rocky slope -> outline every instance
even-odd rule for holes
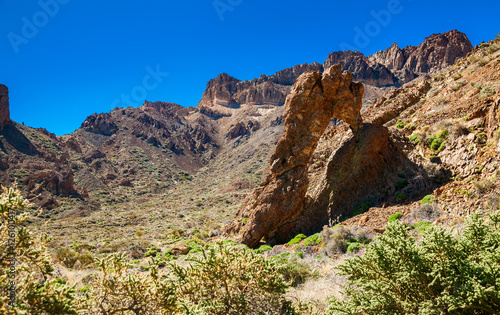
[[[180,229],[195,230],[198,223],[183,219],[185,213],[212,212],[207,221],[216,229],[221,229],[237,210],[247,192],[260,182],[272,169],[267,164],[284,130],[284,103],[295,81],[306,71],[322,71],[334,60],[351,71],[355,79],[364,82],[365,94],[362,112],[365,122],[390,127],[386,141],[377,141],[384,128],[364,127],[373,146],[361,146],[362,151],[352,151],[354,138],[341,121],[334,119],[317,145],[307,169],[309,181],[303,213],[316,213],[318,225],[351,216],[360,203],[369,203],[374,206],[390,205],[396,201],[396,194],[406,194],[409,201],[438,187],[451,169],[419,160],[418,154],[407,154],[411,144],[394,125],[405,110],[418,106],[434,92],[439,81],[427,75],[444,67],[470,50],[470,43],[463,33],[453,32],[431,36],[420,46],[401,49],[395,46],[367,58],[355,52],[333,53],[324,64],[304,64],[250,81],[241,81],[223,73],[207,84],[207,89],[197,108],[186,108],[171,103],[147,102],[140,108],[118,108],[108,113],[91,115],[82,124],[81,128],[69,135],[57,137],[42,129],[34,129],[8,121],[8,96],[2,91],[0,116],[5,121],[1,124],[0,179],[2,184],[10,185],[16,181],[30,200],[52,211],[44,212],[44,216],[75,223],[69,226],[81,228],[100,220],[104,214],[111,225],[134,226],[139,221],[128,218],[127,209],[136,209],[146,203],[152,208],[150,218],[156,225],[167,219],[179,223]],[[390,155],[387,168],[375,169],[371,163],[357,164],[359,158],[381,150]],[[370,172],[345,177],[349,189],[343,188],[338,174],[347,170],[338,167],[345,164],[354,175],[362,167]],[[298,219],[283,235],[316,229]],[[401,179],[400,174],[404,173],[409,184],[400,192],[390,183]],[[371,183],[366,189],[355,189],[361,179]],[[327,191],[334,191],[343,198],[333,199]],[[394,89],[414,76],[418,78],[400,88]],[[457,79],[452,88],[461,88],[462,81]],[[166,204],[173,208],[159,216]],[[113,219],[108,214],[109,208],[116,212]],[[475,64],[486,63],[484,55]],[[388,89],[388,94],[374,101]],[[482,48],[470,56],[478,56]],[[443,74],[447,81],[452,74]],[[473,83],[481,85],[484,78]],[[426,110],[435,110],[429,105]],[[490,76],[489,72],[480,75]]]

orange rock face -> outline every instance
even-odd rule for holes
[[[353,82],[352,74],[346,71],[342,73],[340,65],[334,65],[324,72],[308,72],[299,77],[286,101],[284,114],[285,122],[285,130],[271,159],[271,172],[262,184],[245,201],[235,221],[225,229],[226,234],[240,234],[240,241],[251,247],[255,247],[263,237],[271,237],[279,227],[300,215],[303,209],[304,200],[308,186],[307,169],[318,142],[333,116],[348,123],[354,132],[362,128],[362,121],[360,113],[364,89],[362,84]]]

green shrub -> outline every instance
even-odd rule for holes
[[[431,222],[421,221],[413,225],[413,226],[417,231],[418,234],[422,234],[426,232],[431,225],[432,227],[432,223]]]
[[[271,250],[272,250],[272,247],[268,245],[262,245],[257,249],[255,249],[256,253],[259,253],[260,254],[266,251]]]
[[[312,270],[310,266],[307,264],[299,262],[294,256],[288,255],[278,255],[271,258],[278,266],[278,273],[283,276],[283,278],[287,285],[294,287],[305,282],[308,278],[314,278],[318,276],[317,272]]]
[[[486,83],[481,86],[480,97],[481,99],[489,97],[495,94],[496,92],[496,85],[488,82],[489,83]]]
[[[396,196],[396,201],[401,202],[401,201],[405,201],[407,198],[407,196],[403,193],[396,193],[395,198]]]
[[[178,287],[177,292],[177,298],[187,314],[271,314],[276,313],[280,310],[289,308],[289,303],[284,299],[283,294],[288,286],[284,279],[281,265],[274,259],[267,259],[251,250],[245,247],[228,245],[220,243],[208,245],[207,249],[203,250],[201,256],[192,258],[188,267],[181,267],[177,265],[172,265],[172,269],[174,280]]]
[[[407,123],[402,121],[401,119],[398,119],[396,126],[396,128],[401,129],[403,129],[406,125]]]
[[[56,250],[55,256],[55,260],[61,263],[67,268],[73,268],[75,264],[78,260],[78,255],[76,252],[69,248],[60,248]]]
[[[442,143],[443,145],[443,140],[441,139],[437,139],[437,138],[433,140],[430,146],[431,149],[435,151],[438,151],[441,147]]]
[[[30,218],[29,214],[25,212],[28,206],[28,202],[24,200],[15,188],[4,189],[0,197],[0,247],[0,261],[4,264],[9,261],[13,254],[15,255],[15,272],[14,279],[9,278],[12,276],[8,271],[7,265],[3,265],[0,269],[0,309],[2,314],[76,314],[76,306],[73,288],[54,276],[54,268],[50,261],[50,257],[47,251],[47,244],[50,240],[43,232],[36,236],[31,231],[24,227]],[[11,298],[11,279],[15,282],[15,302],[10,306]],[[15,227],[14,238],[11,239],[8,223],[9,221]],[[13,247],[8,247],[11,243]],[[6,313],[6,309],[11,310]]]
[[[80,268],[83,268],[88,267],[94,264],[94,255],[93,257],[92,253],[86,252],[78,255],[78,260],[80,263]]]
[[[476,142],[479,144],[485,144],[487,141],[487,135],[483,132],[476,134]]]
[[[312,235],[307,238],[306,239],[303,244],[305,246],[316,245],[320,244],[321,240],[320,241],[319,233],[315,233],[317,234]]]
[[[485,220],[474,214],[467,221],[466,227],[462,234],[456,235],[440,227],[431,226],[419,242],[407,232],[407,226],[397,221],[388,225],[385,233],[367,247],[365,254],[348,260],[337,268],[340,274],[349,277],[343,291],[344,299],[330,299],[329,314],[365,314],[369,315],[388,314],[499,314],[500,306],[500,284],[497,279],[500,272],[500,212],[490,215],[490,220]]]
[[[449,135],[449,131],[445,129],[441,130],[438,134],[437,137],[441,139],[447,139],[448,135]]]
[[[422,135],[419,133],[416,133],[412,134],[409,138],[410,142],[411,142],[416,145],[419,145],[421,143],[421,139]]]
[[[363,247],[363,245],[359,243],[355,242],[350,244],[347,249],[347,252],[351,253],[355,253],[362,249]]]
[[[296,244],[300,242],[304,239],[307,238],[304,234],[299,234],[296,236],[286,244],[291,245],[292,245]]]
[[[389,223],[393,222],[400,219],[403,215],[402,213],[398,212],[396,213],[395,213],[389,217],[388,222]]]
[[[421,201],[421,205],[430,204],[435,202],[436,200],[436,198],[432,195],[426,195]]]

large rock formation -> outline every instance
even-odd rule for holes
[[[100,114],[94,114],[88,117],[82,124],[80,128],[90,132],[107,136],[110,136],[115,133],[118,129],[118,127],[109,113],[104,113]]]
[[[0,85],[0,131],[4,130],[3,129],[7,124],[10,120],[9,99],[9,95],[8,88],[4,85]]]
[[[232,115],[231,109],[239,108],[242,104],[253,105],[269,105],[280,106],[284,104],[286,97],[290,91],[293,84],[300,75],[308,71],[323,71],[322,65],[318,63],[300,65],[280,71],[270,76],[262,75],[258,78],[248,81],[241,81],[225,73],[221,74],[216,78],[208,82],[206,90],[198,105],[202,112],[212,117],[218,118]]]
[[[361,53],[356,51],[343,51],[331,53],[323,64],[316,63],[299,65],[278,72],[270,76],[263,75],[250,81],[241,81],[224,73],[209,82],[198,107],[202,113],[216,119],[233,116],[236,111],[243,105],[265,105],[280,106],[284,104],[293,84],[301,74],[310,71],[323,71],[336,64],[341,64],[342,68],[352,73],[354,80],[365,84],[365,101],[373,101],[389,89],[400,86],[428,73],[436,72],[452,64],[459,58],[471,52],[473,48],[466,35],[454,30],[441,34],[435,34],[425,39],[423,43],[418,46],[408,46],[402,49],[395,43],[386,50],[378,52],[371,56],[365,56]]]
[[[384,65],[398,78],[401,84],[408,82],[416,77],[426,73],[433,73],[453,64],[457,59],[467,54],[473,50],[472,45],[466,35],[456,30],[454,30],[441,34],[434,34],[426,38],[424,42],[417,47],[410,46],[400,49],[396,43],[384,51],[380,51],[369,57],[371,62]]]
[[[238,219],[226,229],[226,233],[233,234],[241,232],[241,242],[251,247],[255,247],[263,237],[273,236],[279,227],[300,215],[303,208],[303,203],[308,187],[307,168],[318,142],[333,117],[344,120],[355,132],[361,128],[362,122],[360,112],[362,104],[363,90],[363,84],[353,82],[352,74],[346,71],[342,74],[340,65],[335,65],[326,70],[323,74],[319,71],[306,73],[299,77],[286,101],[285,108],[285,131],[278,143],[275,153],[271,159],[271,172],[262,184],[246,200],[238,215]]]
[[[380,51],[371,56],[365,57],[362,53],[353,51],[337,52],[331,53],[323,65],[326,68],[334,64],[340,63],[343,68],[353,73],[354,79],[366,84],[377,86],[399,86],[408,82],[424,74],[438,71],[452,64],[459,58],[464,56],[473,50],[472,45],[466,35],[456,30],[454,30],[441,34],[434,34],[426,38],[424,42],[418,46],[408,46],[404,48],[399,48],[397,42],[384,51]]]

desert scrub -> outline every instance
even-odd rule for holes
[[[481,132],[476,135],[475,142],[479,144],[485,144],[487,141],[487,137],[486,133],[482,132]]]
[[[395,213],[389,217],[388,222],[389,223],[393,222],[400,219],[403,215],[402,213],[398,212],[396,213]]]
[[[2,249],[0,253],[0,262],[7,262],[14,254],[16,263],[15,278],[15,300],[11,307],[6,306],[11,302],[10,288],[11,278],[7,268],[0,268],[0,309],[10,308],[10,314],[76,314],[76,307],[74,301],[74,290],[63,281],[55,277],[54,272],[46,246],[50,239],[43,233],[36,236],[31,231],[24,227],[25,223],[31,218],[29,214],[25,212],[29,205],[21,196],[18,190],[12,188],[4,189],[0,197],[0,245]],[[9,230],[8,221],[15,230]],[[14,238],[10,237],[13,232]]]
[[[480,97],[481,99],[489,97],[495,94],[496,92],[496,85],[492,83],[488,82],[482,85],[481,86]]]
[[[399,129],[401,129],[406,128],[404,127],[408,124],[400,119],[399,118],[396,124],[396,128]]]
[[[396,221],[388,225],[385,233],[367,247],[364,255],[354,257],[338,267],[339,275],[347,276],[348,280],[343,291],[344,299],[330,299],[329,314],[466,314],[498,314],[500,307],[500,284],[497,277],[500,272],[500,212],[489,214],[489,220],[484,219],[475,214],[468,219],[464,231],[460,234],[453,234],[441,227],[429,226],[427,231],[419,241],[407,232],[407,226],[400,222]]]
[[[175,312],[179,309],[175,283],[170,280],[160,273],[157,261],[153,259],[147,268],[142,268],[148,272],[131,271],[132,265],[128,260],[124,253],[120,253],[110,255],[98,260],[97,267],[100,272],[94,280],[81,293],[79,297],[79,309],[87,314],[101,314],[101,315],[126,313],[145,314],[179,314]]]
[[[291,245],[293,245],[298,243],[302,241],[302,240],[307,238],[307,236],[303,234],[299,234],[296,236],[286,244]]]
[[[372,240],[373,236],[368,234],[363,230],[358,228],[350,228],[342,226],[335,226],[334,228],[324,227],[323,231],[320,233],[321,243],[321,248],[320,253],[324,254],[330,257],[348,252],[348,247],[355,243],[364,245],[370,243]],[[350,249],[353,249],[359,245],[355,245]]]
[[[402,193],[396,193],[395,197],[396,201],[401,202],[406,200],[407,198],[406,194]]]
[[[416,145],[420,145],[418,144],[422,143],[424,136],[422,133],[413,133],[409,138],[410,142],[411,142]]]
[[[306,238],[303,244],[305,246],[312,246],[320,244],[321,240],[320,238],[320,234],[318,233],[315,234],[310,236]]]
[[[221,243],[209,244],[198,257],[192,258],[188,267],[183,267],[176,265],[172,265],[173,279],[178,286],[177,291],[177,297],[187,314],[270,314],[279,313],[279,310],[290,308],[289,303],[284,299],[283,295],[288,286],[284,279],[278,262],[273,259],[267,259],[251,250],[242,246],[235,246]]]
[[[436,202],[436,200],[435,196],[431,195],[426,195],[421,201],[421,205],[430,204]]]

